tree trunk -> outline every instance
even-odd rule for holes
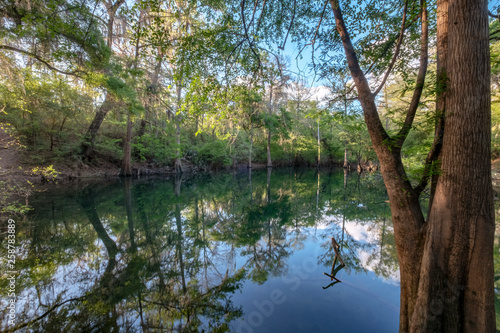
[[[348,168],[348,162],[347,155],[348,157],[347,153],[348,155],[347,146],[347,142],[345,142],[344,155],[344,161],[343,168],[346,169]]]
[[[268,168],[272,167],[271,154],[270,150],[271,138],[271,131],[270,126],[268,123],[267,148],[267,166]],[[270,94],[269,105],[268,112],[270,118],[272,114],[272,108],[273,90],[273,86],[271,83],[270,88]]]
[[[152,111],[155,100],[156,92],[157,94],[159,75],[161,70],[161,66],[163,61],[163,56],[161,53],[159,58],[154,71],[151,78],[151,85],[147,89],[146,98],[146,102],[144,118],[141,120],[139,130],[137,136],[141,137],[145,134],[146,130],[146,126],[148,122],[148,120],[151,121],[151,116],[153,112]]]
[[[127,132],[126,137],[124,143],[124,154],[121,167],[120,174],[121,177],[128,177],[132,176],[131,159],[131,150],[132,130],[133,124],[130,118],[130,115],[128,115],[127,120]]]
[[[249,149],[248,164],[248,168],[252,169],[252,160],[253,142],[253,123],[251,124],[250,135],[250,145]]]
[[[494,218],[490,152],[491,129],[490,108],[490,67],[487,1],[450,0],[448,12],[448,52],[446,62],[446,108],[443,144],[440,155],[441,169],[436,184],[427,227],[427,235],[422,263],[417,304],[411,323],[411,332],[461,331],[468,332],[495,332],[495,322],[493,278],[494,273],[493,262]]]
[[[110,93],[108,92],[103,103],[95,116],[84,137],[81,147],[81,155],[85,158],[90,160],[92,158],[95,140],[99,129],[108,112],[113,108],[114,100]],[[107,27],[107,36],[106,40],[108,48],[112,48],[113,36],[113,29],[115,14],[118,9],[126,0],[117,0],[114,4],[111,2],[104,2],[107,8],[108,20],[106,23]]]
[[[422,37],[420,66],[414,93],[403,127],[395,138],[389,137],[379,118],[373,94],[360,67],[343,19],[338,0],[330,0],[335,17],[337,29],[342,41],[373,145],[381,165],[381,170],[389,196],[401,276],[400,332],[495,332],[493,273],[493,251],[494,221],[490,153],[490,81],[487,1],[483,0],[448,0],[438,0],[438,49],[440,53],[440,79],[445,78],[446,95],[439,93],[437,107],[447,104],[444,122],[438,121],[436,132],[442,131],[442,148],[437,140],[426,161],[426,168],[440,158],[440,173],[434,177],[428,220],[424,220],[419,201],[419,196],[431,173],[424,174],[421,184],[414,189],[408,181],[401,160],[400,149],[411,127],[420,98],[427,65],[427,14],[425,1],[421,2]]]
[[[117,11],[122,4],[125,3],[125,0],[117,0],[114,4],[110,1],[105,3],[108,15],[107,28],[107,46],[111,48],[112,48],[113,37],[114,19]]]
[[[112,96],[108,92],[103,103],[97,112],[84,137],[81,146],[81,155],[87,159],[91,159],[93,155],[94,146],[96,137],[99,129],[102,123],[108,112],[112,109],[114,104],[114,100]]]
[[[180,83],[177,83],[177,113],[175,117],[176,127],[176,146],[177,144],[176,153],[176,158],[174,164],[175,172],[178,173],[182,173],[181,150],[181,129],[180,125],[181,119],[180,111],[181,105],[181,91],[182,89]]]
[[[318,154],[317,161],[317,165],[319,168],[321,161],[321,153],[320,136],[320,119],[318,116],[317,133],[317,144]]]

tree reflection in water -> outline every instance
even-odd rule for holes
[[[346,272],[370,270],[386,278],[397,278],[397,260],[385,191],[378,175],[366,175],[362,179],[339,172],[304,170],[272,170],[245,174],[224,174],[165,179],[133,180],[127,179],[117,183],[60,188],[41,194],[33,200],[34,210],[27,223],[19,226],[18,235],[21,251],[16,265],[20,273],[17,280],[18,329],[39,332],[85,331],[89,332],[136,331],[186,331],[224,332],[231,330],[231,321],[244,315],[242,307],[232,301],[232,295],[247,281],[262,285],[271,278],[285,276],[290,273],[289,258],[302,249],[306,239],[314,238],[322,249],[317,263],[330,269],[335,257],[335,250],[330,243],[333,236],[337,240]]]

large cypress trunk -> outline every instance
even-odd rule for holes
[[[440,173],[437,179],[427,225],[426,239],[422,262],[417,304],[411,322],[411,332],[451,331],[456,332],[495,332],[493,273],[494,212],[491,179],[490,144],[490,81],[487,1],[459,0],[450,0],[448,12],[448,57],[446,63],[446,108]]]
[[[427,60],[426,23],[427,17],[425,0],[421,2],[422,40],[420,67],[414,94],[403,127],[397,136],[391,138],[384,129],[379,118],[373,94],[361,69],[344,23],[338,0],[330,0],[336,21],[337,29],[341,37],[375,152],[379,159],[390,202],[401,276],[400,332],[495,332],[493,264],[494,215],[491,179],[490,145],[491,141],[489,43],[487,0],[438,0],[438,86],[446,90],[438,92],[435,142],[426,160],[424,176],[420,184],[414,188],[409,182],[401,161],[400,149],[411,127],[424,82]],[[419,196],[429,178],[432,179],[429,214],[426,222],[421,211]],[[432,166],[439,164],[439,172],[431,174]]]
[[[411,186],[405,173],[398,153],[390,154],[383,146],[379,146],[375,149],[379,158],[381,166],[381,170],[387,190],[389,198],[394,229],[394,233],[400,269],[400,285],[401,289],[400,306],[400,332],[408,332],[410,319],[413,314],[418,292],[420,273],[420,265],[424,242],[424,230],[425,220],[420,207],[419,196]]]

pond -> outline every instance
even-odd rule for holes
[[[53,188],[33,196],[31,203],[34,208],[26,222],[17,224],[16,324],[31,323],[18,331],[43,332],[326,332],[398,332],[399,309],[399,278],[396,251],[387,197],[381,177],[376,174],[359,175],[344,170],[261,170],[177,177],[128,180],[93,185],[75,184]],[[3,319],[7,315],[6,279],[1,284]],[[8,327],[5,318],[1,328]]]

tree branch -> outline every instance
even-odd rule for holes
[[[47,67],[52,70],[53,70],[62,74],[74,76],[79,78],[83,77],[77,74],[78,73],[83,73],[82,71],[68,72],[63,71],[56,68],[51,65],[46,61],[39,56],[31,52],[16,48],[6,45],[0,45],[0,49],[3,49],[12,51],[24,54],[29,56],[37,60],[42,63]]]
[[[56,304],[50,308],[50,309],[40,316],[30,321],[16,326],[1,332],[0,333],[7,333],[14,332],[30,325],[42,319],[48,315],[57,308],[69,302],[70,302],[82,300],[86,297],[82,297],[69,299],[61,303]]]
[[[264,14],[265,10],[266,0],[264,0],[263,3],[261,11],[261,14],[257,23],[257,25],[255,31],[255,35],[256,35],[260,27],[260,24]]]
[[[427,8],[427,4],[426,0],[421,0],[421,44],[420,65],[415,87],[408,111],[407,112],[405,122],[396,137],[397,143],[397,147],[401,148],[410,130],[419,105],[424,86],[428,60],[428,31]]]
[[[366,123],[372,139],[372,143],[377,146],[382,146],[386,140],[390,139],[381,122],[375,102],[374,96],[371,91],[366,77],[361,69],[351,40],[347,31],[338,0],[329,0],[335,17],[336,27],[342,41],[351,74],[358,92],[358,98],[362,106]]]
[[[392,44],[388,45],[387,46],[382,52],[370,66],[366,71],[365,74],[366,75],[371,71],[379,59],[385,55],[389,50],[392,45]],[[411,25],[417,21],[420,16],[418,15],[414,17],[413,17],[411,21],[409,21],[407,27],[406,25],[404,30],[408,29]],[[395,36],[395,39],[397,39],[401,36],[399,34]]]
[[[494,14],[490,11],[488,11],[488,15],[493,18],[495,18],[499,20],[500,20],[500,13],[496,15]]]
[[[415,193],[419,196],[426,187],[430,177],[433,175],[431,171],[433,163],[437,160],[438,156],[439,156],[442,145],[442,138],[444,130],[444,119],[442,116],[438,119],[438,123],[436,126],[436,130],[434,139],[433,144],[426,158],[424,165],[424,170],[421,179],[419,183],[415,188]]]
[[[260,57],[257,53],[253,47],[253,41],[249,38],[247,25],[246,24],[244,10],[245,12],[245,4],[246,0],[242,0],[241,5],[241,9],[242,23],[244,28],[244,32],[245,38],[248,42],[250,49],[257,59],[258,61],[258,65],[256,71],[257,72],[261,66],[261,61]]]
[[[279,49],[284,50],[285,45],[291,29],[295,18],[296,10],[296,0],[294,0],[293,14],[292,17],[285,39],[283,43],[283,45],[278,47]]]
[[[329,0],[326,0],[321,14],[320,19],[316,28],[313,38],[310,43],[304,45],[296,57],[296,59],[298,58],[303,51],[307,46],[312,45],[314,48],[315,41],[319,30],[325,13]]]
[[[401,28],[398,40],[396,45],[396,49],[390,64],[388,68],[380,85],[379,86],[373,93],[374,96],[377,96],[385,84],[395,64],[400,51],[400,49],[402,42],[404,34],[405,28],[407,9],[408,5],[408,1],[406,0],[404,6]]]

